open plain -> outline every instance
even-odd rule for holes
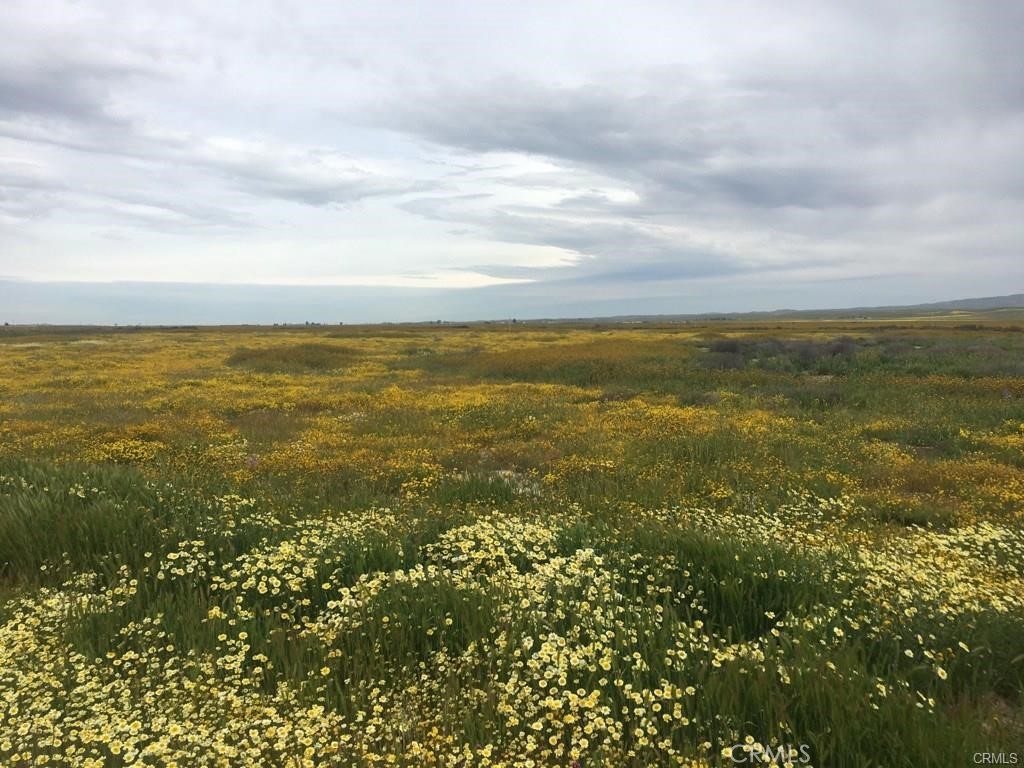
[[[977,753],[1010,753],[1024,743],[1024,326],[1019,313],[833,320],[169,329],[2,328],[0,344],[0,763],[90,766],[701,766],[772,761],[826,767],[968,765]]]

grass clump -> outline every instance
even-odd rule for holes
[[[299,344],[253,348],[243,347],[238,349],[227,358],[226,365],[260,373],[323,373],[344,368],[351,364],[356,357],[355,351],[351,347],[325,342],[307,342]]]

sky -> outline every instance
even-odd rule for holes
[[[1020,51],[1024,4],[1013,0],[805,2],[425,2],[62,0],[3,0],[0,11],[0,322],[336,322],[675,313],[899,304],[1024,291],[1024,68]]]

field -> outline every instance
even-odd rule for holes
[[[676,323],[181,329],[0,329],[0,764],[99,766],[725,766],[766,761],[823,767],[972,765],[978,752],[1021,753],[1024,733],[1024,326],[1019,315],[917,319]]]

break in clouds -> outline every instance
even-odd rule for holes
[[[896,303],[1019,291],[1024,280],[1024,73],[1018,52],[1024,5],[1008,2],[718,4],[714,3],[382,3],[366,4],[47,2],[13,0],[0,13],[0,273],[9,305],[30,290],[20,281],[282,284],[273,319],[302,319],[302,285],[344,288],[347,305],[326,319],[414,319],[452,312],[468,318],[539,314],[673,312]],[[60,294],[79,295],[81,286],[48,289],[49,303],[23,319],[145,320],[149,299],[118,309],[131,290],[104,304],[103,317],[62,317]],[[208,312],[216,293],[197,289],[186,302],[179,285],[164,298],[187,308],[185,320],[261,319]],[[263,288],[248,300],[269,300]]]

